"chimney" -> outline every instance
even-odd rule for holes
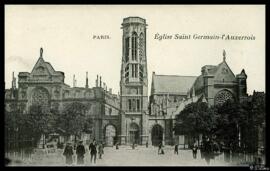
[[[14,71],[12,74],[12,89],[16,89],[16,79],[14,75]]]
[[[88,72],[86,72],[86,83],[85,87],[88,88],[89,87],[88,82]]]

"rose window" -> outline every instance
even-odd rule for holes
[[[215,97],[215,103],[216,105],[221,104],[222,104],[227,101],[230,100],[234,101],[232,100],[234,100],[232,93],[228,91],[224,90],[223,90],[219,92],[218,93]]]
[[[49,102],[49,96],[48,92],[44,89],[42,89],[38,88],[37,90],[36,88],[32,94],[32,104],[44,106],[48,106]]]

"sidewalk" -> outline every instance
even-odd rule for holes
[[[147,148],[144,146],[137,146],[133,150],[131,146],[119,146],[118,151],[115,147],[104,147],[104,154],[101,159],[98,159],[98,155],[97,157],[96,164],[90,164],[90,156],[89,152],[87,148],[84,160],[85,162],[85,166],[207,166],[206,161],[201,158],[200,150],[198,150],[197,159],[193,159],[192,150],[188,149],[184,150],[180,150],[178,155],[174,154],[174,147],[170,146],[164,146],[165,155],[158,155],[158,147],[150,146]],[[61,154],[63,154],[63,149],[57,149],[56,153],[50,153],[46,154],[38,153],[33,154],[33,160],[30,162],[21,162],[20,166],[24,165],[39,166],[65,166],[65,157]],[[224,162],[224,155],[222,154],[210,160],[210,166],[232,166],[236,164]],[[74,166],[76,166],[76,155],[73,156]],[[19,164],[13,163],[14,166]]]

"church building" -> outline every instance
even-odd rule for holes
[[[219,65],[206,65],[201,68],[201,76],[165,75],[152,73],[152,80],[149,100],[148,97],[148,80],[146,38],[147,23],[145,19],[138,17],[128,17],[123,19],[122,28],[122,49],[120,79],[120,95],[112,94],[111,89],[107,90],[107,86],[103,83],[101,77],[97,76],[95,87],[90,88],[88,84],[88,77],[87,72],[85,87],[77,87],[74,75],[73,88],[64,82],[65,77],[64,72],[54,70],[51,64],[45,61],[42,47],[40,50],[40,55],[31,72],[20,72],[18,76],[18,89],[16,86],[16,81],[13,74],[12,89],[5,89],[5,105],[6,111],[10,111],[15,103],[23,114],[28,114],[31,106],[37,104],[52,109],[56,109],[61,113],[65,108],[73,103],[80,103],[87,107],[87,116],[92,119],[92,128],[91,133],[82,138],[89,140],[94,138],[98,141],[102,141],[109,145],[113,145],[117,142],[122,145],[127,144],[142,144],[157,145],[162,142],[164,144],[173,145],[178,137],[175,136],[173,129],[175,121],[175,116],[179,114],[187,104],[194,102],[201,101],[207,102],[209,106],[216,105],[224,102],[229,99],[241,102],[247,98],[247,86],[246,82],[247,76],[244,69],[237,75],[233,73],[226,61],[226,52],[223,50],[223,59]]]

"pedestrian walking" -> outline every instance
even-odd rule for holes
[[[73,146],[72,148],[71,143],[68,142],[64,150],[64,153],[63,154],[66,158],[66,163],[67,165],[71,165],[73,162],[72,158],[73,154]]]
[[[174,154],[177,154],[178,156],[178,144],[176,144],[174,150]]]
[[[94,139],[92,143],[90,143],[89,148],[91,159],[90,157],[90,162],[93,163],[93,159],[94,159],[94,163],[96,163],[96,154],[97,156],[96,142]]]
[[[148,140],[146,143],[146,148],[148,148]]]
[[[132,149],[135,149],[135,142],[133,142],[132,147]]]
[[[98,147],[99,160],[100,159],[102,159],[102,154],[104,154],[103,146],[102,142],[101,142]]]
[[[158,154],[160,154],[162,149],[162,142],[160,142],[160,144],[158,146]]]
[[[165,154],[163,147],[161,147],[161,154],[165,155],[163,154]]]
[[[116,145],[116,150],[120,149],[119,148],[119,145],[117,141],[115,145]]]
[[[77,164],[79,165],[84,164],[84,160],[85,148],[83,144],[83,141],[79,141],[79,144],[76,149],[77,159]]]
[[[198,148],[196,144],[195,147],[194,145],[192,149],[193,157],[195,160],[197,157],[197,152]]]

